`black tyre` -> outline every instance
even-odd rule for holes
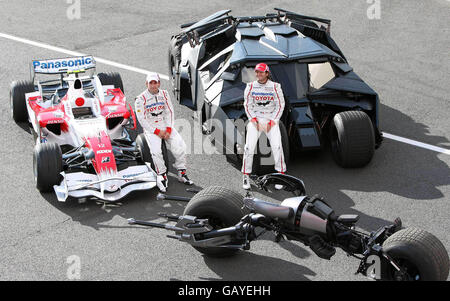
[[[257,151],[254,156],[254,160],[252,169],[252,173],[259,175],[262,175],[274,172],[274,164],[270,165],[264,164],[270,157],[274,157],[271,150],[268,154],[262,155],[258,141],[257,147]],[[280,122],[279,124],[281,136],[281,141],[283,149],[284,156],[284,160],[283,164],[288,165],[290,158],[290,144],[288,135],[287,130],[283,122]],[[270,148],[270,144],[267,138],[267,147]]]
[[[330,128],[330,136],[331,148],[334,160],[341,166],[345,168],[353,168],[362,167],[368,164],[371,160],[373,156],[375,148],[375,138],[373,125],[368,115],[361,111],[347,111],[336,114]]]
[[[157,171],[154,164],[152,157],[150,148],[145,137],[144,133],[142,133],[137,136],[136,140],[136,144],[141,156],[142,161],[150,163],[153,170]],[[165,164],[167,169],[169,169],[169,165],[168,152],[165,141],[163,140],[161,145],[164,161]]]
[[[98,76],[102,85],[114,85],[115,88],[120,88],[123,93],[125,93],[122,80],[120,74],[116,72],[109,72],[105,73],[99,73]]]
[[[17,122],[28,122],[28,114],[26,104],[25,94],[30,93],[35,91],[34,87],[34,83],[30,81],[14,81],[10,87],[10,110],[12,118]]]
[[[213,186],[202,190],[193,197],[187,205],[184,211],[184,215],[196,216],[198,218],[208,219],[211,226],[215,229],[220,229],[233,226],[238,223],[247,212],[242,209],[243,205],[243,197],[238,193],[226,188],[218,186]],[[203,254],[214,256],[229,256],[235,254],[238,250],[215,247],[209,248],[193,247]]]
[[[449,257],[447,252],[440,240],[433,235],[427,232],[417,228],[408,228],[399,231],[390,236],[383,244],[384,251],[396,261],[406,271],[408,275],[407,279],[401,278],[393,267],[388,266],[385,274],[388,280],[411,280],[434,281],[446,281],[449,274]]]
[[[139,151],[141,158],[142,161],[145,162],[152,162],[152,160],[151,153],[144,134],[142,133],[138,135],[136,139],[136,145]]]
[[[53,185],[59,185],[62,179],[60,174],[62,170],[62,153],[60,148],[58,144],[54,143],[42,143],[35,146],[33,157],[33,165],[34,177],[36,184],[37,189],[41,192],[48,192],[53,191]]]

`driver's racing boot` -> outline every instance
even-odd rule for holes
[[[178,178],[179,182],[183,183],[187,185],[192,185],[194,184],[192,180],[189,179],[186,173],[186,170],[184,169],[180,170],[178,170]]]
[[[243,174],[243,189],[248,190],[251,188],[249,175],[247,174]]]

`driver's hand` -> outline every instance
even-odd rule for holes
[[[275,124],[273,121],[269,121],[271,122],[267,123],[265,131],[267,133],[272,129]]]
[[[250,120],[257,129],[259,132],[259,124],[256,118],[254,118]]]

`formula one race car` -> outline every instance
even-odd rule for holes
[[[123,93],[123,84],[119,73],[101,73],[97,75],[83,74],[95,69],[95,59],[91,56],[46,60],[36,60],[32,62],[32,80],[13,82],[10,90],[11,115],[16,122],[30,122],[36,142],[33,158],[33,170],[37,188],[42,192],[55,191],[58,201],[64,201],[69,197],[94,197],[107,201],[117,201],[132,191],[150,189],[161,184],[150,164],[143,161],[142,157],[150,157],[149,149],[142,138],[138,144],[131,139],[129,130],[136,129],[136,118]],[[37,80],[35,75],[58,75],[57,79]]]
[[[177,225],[162,224],[129,219],[127,223],[167,229],[176,233],[167,237],[189,243],[197,250],[207,255],[221,257],[234,254],[240,249],[249,250],[251,241],[255,240],[265,231],[271,231],[276,235],[275,242],[284,239],[300,242],[310,247],[313,252],[322,259],[330,259],[336,252],[336,247],[340,248],[350,256],[357,257],[361,261],[357,272],[377,280],[391,280],[404,281],[431,280],[446,281],[449,274],[449,256],[443,244],[433,235],[425,231],[415,228],[402,229],[402,222],[398,217],[392,225],[383,227],[371,233],[364,233],[354,229],[359,217],[355,215],[337,215],[321,196],[306,196],[303,182],[295,177],[281,174],[270,174],[256,178],[255,183],[259,188],[268,191],[274,184],[282,184],[286,191],[292,192],[295,196],[286,199],[279,205],[263,201],[249,195],[244,198],[234,191],[221,187],[209,187],[196,194],[189,202],[184,211],[183,216],[159,214]],[[264,230],[258,234],[259,229]]]
[[[244,123],[247,119],[243,105],[245,85],[255,80],[254,68],[257,63],[263,62],[269,65],[272,80],[281,84],[286,103],[280,126],[285,159],[289,158],[289,144],[292,150],[310,150],[321,149],[329,140],[335,162],[344,167],[362,167],[370,162],[376,149],[382,143],[382,134],[379,129],[378,111],[379,99],[377,94],[355,73],[342,52],[330,35],[330,20],[302,15],[276,8],[277,13],[250,17],[232,17],[229,10],[220,11],[202,20],[181,26],[182,32],[172,37],[169,49],[169,66],[175,98],[182,104],[195,111],[204,133],[211,134],[210,136],[229,157],[240,162],[245,143],[245,128]],[[260,145],[254,161],[256,174],[262,158],[270,157],[269,145]]]

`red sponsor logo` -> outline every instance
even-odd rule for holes
[[[164,105],[161,105],[152,107],[146,109],[146,111],[150,112],[164,110],[165,108],[165,106]]]
[[[124,113],[116,113],[112,114],[108,114],[108,118],[110,118],[123,117]]]
[[[65,121],[61,119],[59,120],[49,120],[48,119],[47,124],[59,124],[64,122]]]
[[[254,100],[259,101],[273,101],[274,99],[274,97],[272,96],[254,96]]]
[[[105,170],[117,171],[117,168],[114,156],[111,156],[112,151],[112,147],[110,139],[106,132],[101,132],[99,136],[86,138],[88,146],[95,152],[95,157],[92,161],[94,167],[97,173],[99,173]]]

